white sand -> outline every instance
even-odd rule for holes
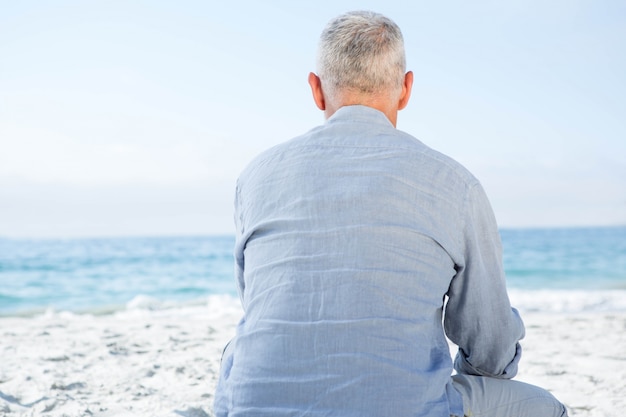
[[[94,416],[98,417],[149,416],[195,417],[212,416],[213,393],[216,382],[222,348],[232,336],[240,314],[237,303],[230,298],[209,299],[208,305],[167,310],[127,310],[110,315],[94,316],[57,313],[31,318],[8,317],[0,318],[0,416],[50,416],[55,417]],[[571,416],[622,417],[626,405],[626,312],[565,314],[532,312],[524,314],[528,336],[523,340],[524,353],[518,379],[546,387],[567,405]]]

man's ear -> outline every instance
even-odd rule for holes
[[[312,93],[315,103],[319,109],[323,111],[326,110],[326,105],[324,95],[322,90],[321,81],[319,77],[315,73],[311,72],[308,77],[308,82],[311,88]]]
[[[411,93],[413,82],[414,77],[412,71],[408,71],[405,75],[402,90],[398,104],[398,110],[401,110],[407,106]]]

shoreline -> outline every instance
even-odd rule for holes
[[[611,288],[539,289],[509,288],[508,292],[512,306],[524,313],[540,312],[551,313],[569,313],[573,314],[598,312],[602,313],[619,312],[626,312],[626,288]],[[239,308],[239,298],[233,294],[213,294],[178,300],[164,300],[144,295],[137,295],[129,301],[105,304],[71,311],[67,309],[41,306],[18,309],[0,309],[0,319],[13,317],[32,318],[54,314],[67,314],[101,316],[112,315],[127,311],[142,310],[152,311],[185,309],[210,305],[217,303],[221,305],[235,305]]]
[[[212,297],[206,304],[166,309],[127,309],[104,315],[81,315],[64,312],[53,312],[33,317],[0,317],[0,354],[3,359],[0,369],[0,415],[8,417],[44,416],[57,417],[65,416],[126,417],[154,416],[159,417],[212,417],[213,394],[219,370],[222,349],[234,334],[241,312],[237,301],[231,297]],[[517,380],[539,385],[549,390],[569,408],[570,416],[593,417],[617,417],[626,406],[626,353],[622,350],[626,343],[626,311],[558,312],[521,311],[528,332],[522,342],[524,351]]]

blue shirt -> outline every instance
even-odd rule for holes
[[[396,129],[382,112],[363,106],[349,106],[339,109],[325,124],[261,154],[245,169],[238,180],[235,205],[236,241],[235,253],[237,282],[244,312],[234,340],[225,349],[215,401],[216,416],[356,416],[389,417],[463,415],[462,398],[450,383],[453,365],[445,335],[460,347],[454,363],[457,372],[509,379],[515,375],[521,352],[518,342],[524,335],[524,326],[516,310],[511,308],[506,291],[499,235],[492,210],[480,183],[462,165],[422,144],[418,139]]]

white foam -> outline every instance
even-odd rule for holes
[[[532,290],[510,289],[509,293],[512,305],[521,311],[553,313],[605,312],[622,312],[626,311],[626,290]]]

